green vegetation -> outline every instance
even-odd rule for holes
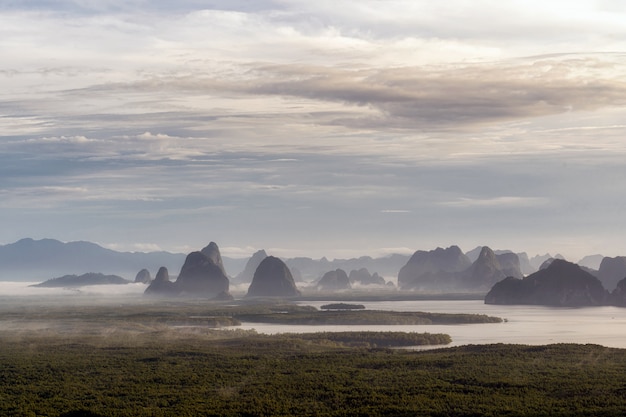
[[[245,322],[303,325],[414,325],[449,324],[492,323],[502,323],[502,318],[476,314],[453,314],[418,312],[403,312],[372,310],[356,311],[350,310],[308,311],[290,310],[292,311],[263,313],[259,312],[250,313],[236,313],[235,317],[239,320]]]
[[[163,333],[147,337],[77,338],[32,336],[4,339],[0,344],[0,416],[78,416],[81,409],[100,416],[288,416],[292,415],[317,416],[444,416],[501,415],[516,416],[623,415],[626,411],[626,351],[591,345],[514,346],[508,345],[472,346],[422,352],[343,347],[319,336],[263,336],[233,332],[228,338],[216,339],[202,335],[180,335],[176,337]]]
[[[45,416],[49,417],[90,416],[113,417],[148,416],[380,416],[517,416],[626,415],[626,351],[593,345],[565,345],[535,346],[501,345],[470,346],[422,351],[386,348],[450,342],[448,335],[393,332],[356,332],[262,335],[253,331],[214,329],[205,323],[240,320],[245,315],[331,317],[336,314],[356,315],[379,312],[357,311],[321,312],[311,307],[287,305],[207,305],[204,301],[165,302],[130,305],[72,305],[62,304],[0,306],[0,416]],[[460,317],[444,315],[444,321]],[[441,320],[441,314],[428,319]]]
[[[365,306],[360,304],[335,303],[334,304],[330,304],[322,305],[319,309],[326,310],[360,310],[365,309]]]

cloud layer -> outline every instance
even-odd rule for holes
[[[215,7],[199,2],[101,2],[81,1],[0,3],[0,13],[0,213],[5,222],[3,244],[25,236],[91,240],[117,248],[148,244],[170,250],[198,248],[213,240],[237,253],[262,247],[283,255],[339,256],[383,253],[385,247],[427,248],[458,243],[468,249],[480,244],[539,252],[626,254],[626,247],[615,234],[623,220],[624,153],[626,78],[626,17],[619,2],[463,2],[389,1],[329,2],[231,1]]]

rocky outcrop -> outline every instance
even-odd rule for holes
[[[485,304],[522,304],[575,307],[584,306],[595,306],[607,304],[609,300],[608,294],[598,279],[575,264],[559,259],[555,259],[543,269],[522,279],[508,277],[494,285],[485,298]]]
[[[626,277],[617,283],[616,288],[612,291],[611,296],[611,304],[621,307],[626,307]]]
[[[350,283],[358,285],[385,285],[386,283],[384,279],[376,272],[372,274],[365,268],[361,268],[357,270],[352,270],[349,275]]]
[[[263,250],[259,250],[252,255],[248,260],[243,271],[236,276],[235,281],[239,283],[250,283],[252,280],[255,272],[258,267],[263,260],[267,257],[267,253]]]
[[[179,291],[175,283],[170,281],[168,269],[165,267],[160,267],[155,278],[145,290],[144,294],[148,295],[165,296],[173,296],[178,295]]]
[[[317,289],[321,291],[331,291],[346,290],[351,288],[350,280],[347,274],[344,270],[340,269],[335,269],[337,270],[327,272],[323,276],[319,281],[317,285]]]
[[[151,274],[148,270],[144,268],[144,269],[140,270],[135,277],[134,283],[142,283],[149,284],[152,280]]]
[[[453,290],[456,286],[459,273],[467,269],[471,264],[469,258],[462,252],[458,246],[452,246],[445,249],[440,248],[430,251],[416,251],[406,264],[400,270],[398,274],[398,284],[401,289],[435,291],[442,291]]]
[[[212,241],[208,246],[201,250],[188,254],[183,265],[176,281],[170,283],[167,269],[161,268],[155,279],[150,286],[146,289],[145,293],[155,295],[184,295],[188,296],[226,299],[229,295],[229,280],[224,270],[221,257],[218,246]]]
[[[496,259],[497,259],[501,269],[505,276],[512,276],[516,278],[523,278],[524,274],[522,270],[521,265],[520,255],[510,252],[506,253],[496,254]]]
[[[616,257],[606,257],[602,259],[598,272],[598,277],[605,287],[610,291],[616,288],[618,282],[625,278],[626,278],[626,257],[622,256]]]
[[[278,258],[272,256],[268,256],[260,263],[255,272],[247,294],[248,297],[292,297],[299,296],[300,292],[297,288],[291,272],[285,263]]]
[[[494,252],[489,248],[485,246],[482,249],[477,260],[462,274],[464,275],[462,287],[468,290],[487,291],[497,282],[505,278],[507,276],[502,272],[502,268]]]
[[[198,252],[193,252],[188,255],[176,281],[176,284],[181,294],[213,298],[220,294],[229,292],[229,280],[224,271],[223,267],[220,263],[219,249],[217,249],[217,256],[214,248],[210,253],[200,251]]]
[[[227,276],[224,266],[220,251],[218,245],[214,242],[210,242],[207,246],[200,251],[204,255],[216,265],[220,268],[224,275]]]

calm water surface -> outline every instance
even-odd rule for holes
[[[300,333],[326,331],[355,331],[359,330],[443,333],[449,334],[453,341],[449,346],[472,344],[511,343],[532,345],[556,343],[592,343],[611,347],[626,348],[626,309],[614,307],[558,308],[536,306],[504,306],[486,305],[480,300],[464,300],[460,301],[400,301],[378,302],[357,302],[372,310],[421,311],[443,313],[466,313],[483,314],[500,317],[508,321],[502,323],[447,325],[350,326],[339,325],[329,326],[282,325],[274,324],[243,323],[242,329],[256,329],[258,333],[271,334],[293,332]],[[305,302],[301,305],[311,305],[318,308],[329,302]]]

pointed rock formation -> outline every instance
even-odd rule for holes
[[[498,260],[494,252],[489,247],[484,246],[475,262],[465,271],[462,285],[465,289],[475,291],[488,291],[493,285],[506,277]],[[512,255],[516,257],[513,253]]]
[[[500,264],[501,270],[505,276],[511,276],[522,279],[524,275],[521,268],[521,263],[519,255],[511,252],[496,254],[496,258]]]
[[[144,283],[149,284],[152,280],[150,272],[146,269],[141,269],[137,274],[134,281],[136,283]]]
[[[384,279],[376,272],[372,275],[366,268],[362,268],[358,270],[352,270],[349,275],[349,279],[352,284],[367,285],[385,285],[386,283]]]
[[[348,276],[344,270],[340,269],[335,269],[337,270],[327,272],[320,280],[317,285],[317,289],[321,291],[331,291],[351,289],[350,281]]]
[[[485,304],[523,304],[572,307],[605,305],[608,300],[608,294],[598,279],[575,264],[559,259],[554,259],[547,267],[521,280],[512,277],[508,277],[494,285],[485,298]]]
[[[148,295],[165,296],[171,296],[178,295],[179,292],[174,282],[170,281],[168,269],[165,267],[161,267],[158,271],[155,278],[145,290],[144,294]]]
[[[247,294],[248,297],[292,297],[299,296],[300,292],[296,287],[292,274],[286,264],[278,258],[272,256],[268,256],[260,263],[255,272]]]
[[[206,297],[215,297],[219,294],[229,292],[229,280],[224,271],[223,266],[215,261],[221,261],[218,248],[216,251],[217,244],[211,251],[199,252],[193,252],[188,255],[177,279],[176,284],[182,294]],[[208,257],[205,252],[209,253]]]
[[[598,273],[598,277],[605,287],[610,291],[616,288],[618,282],[626,277],[626,257],[622,256],[615,257],[604,257],[601,262]]]
[[[210,242],[207,246],[200,251],[203,254],[209,259],[216,265],[219,266],[225,276],[227,276],[219,249],[218,245],[214,242]]]
[[[267,253],[263,250],[259,250],[252,255],[248,260],[243,271],[238,274],[235,280],[240,283],[248,283],[252,281],[255,272],[258,267],[263,260],[267,257]]]
[[[417,290],[438,291],[454,290],[456,286],[457,275],[468,268],[471,264],[469,258],[462,252],[458,246],[452,246],[446,249],[438,248],[431,251],[416,251],[406,264],[399,272],[398,277],[398,284],[401,289]]]

